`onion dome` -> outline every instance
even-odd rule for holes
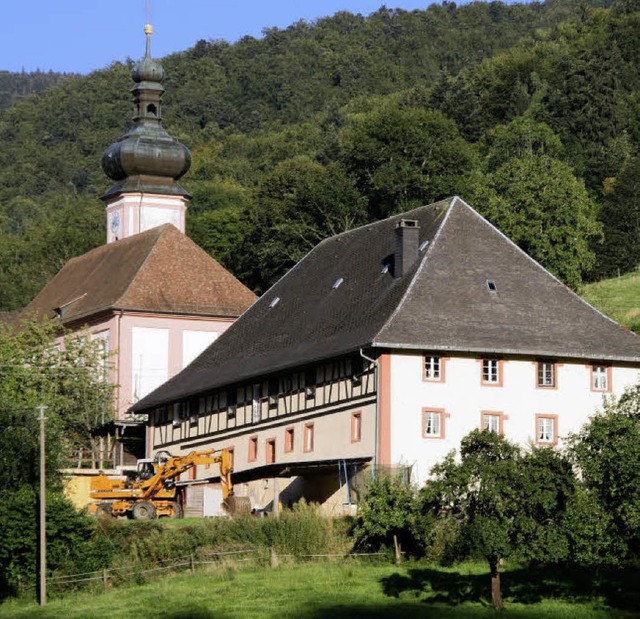
[[[151,58],[150,47],[151,25],[146,25],[145,32],[147,37],[145,57],[136,64],[132,72],[132,78],[135,84],[132,90],[134,101],[134,126],[126,135],[106,149],[102,159],[102,166],[106,175],[117,183],[102,198],[109,199],[117,194],[129,192],[141,192],[187,196],[187,193],[176,181],[188,171],[191,164],[191,155],[186,146],[170,136],[161,125],[161,111],[164,71],[161,65]]]

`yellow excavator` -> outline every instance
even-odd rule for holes
[[[125,516],[135,519],[151,519],[161,517],[178,518],[183,516],[182,507],[177,499],[176,480],[180,474],[199,464],[205,465],[218,464],[224,505],[230,514],[251,511],[248,497],[235,497],[231,474],[233,469],[232,465],[231,454],[227,449],[196,452],[183,456],[172,456],[168,451],[159,451],[153,459],[139,459],[135,476],[125,479],[113,479],[101,474],[91,481],[90,498],[95,501],[89,511],[100,517],[112,517]]]

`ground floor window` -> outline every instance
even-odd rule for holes
[[[536,415],[536,444],[557,444],[557,435],[558,427],[556,415]]]
[[[351,425],[351,442],[360,442],[362,433],[362,412],[357,412],[352,414]]]
[[[271,439],[268,439],[266,443],[266,464],[272,464],[276,462],[276,442],[275,438]]]
[[[255,461],[257,457],[258,445],[258,437],[249,437],[248,457],[248,461],[251,462]]]
[[[309,452],[313,451],[314,447],[314,424],[310,423],[305,425],[304,434],[304,451]]]
[[[497,434],[501,434],[501,420],[499,415],[490,413],[484,413],[482,421],[483,421],[483,430],[496,433]]]
[[[445,419],[449,416],[445,414],[444,409],[430,408],[424,408],[422,412],[422,418],[423,438],[445,438]]]
[[[287,428],[285,431],[285,452],[289,452],[293,451],[294,447],[294,428]]]

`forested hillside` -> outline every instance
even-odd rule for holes
[[[640,0],[618,0],[606,8],[558,0],[531,4],[474,3],[459,7],[450,2],[411,12],[382,9],[368,17],[343,12],[312,24],[300,22],[284,30],[270,29],[261,40],[248,37],[234,44],[201,41],[188,51],[165,58],[165,127],[192,149],[194,164],[182,183],[193,195],[187,230],[196,241],[255,290],[262,291],[324,236],[455,193],[461,196],[569,285],[635,268],[640,262],[640,158],[637,151],[640,134]],[[16,309],[25,304],[67,259],[104,242],[105,219],[99,196],[109,185],[99,166],[102,151],[130,127],[130,66],[119,63],[85,77],[71,77],[0,112],[0,310]]]
[[[42,91],[49,87],[58,83],[67,76],[61,73],[36,71],[28,73],[27,72],[15,73],[0,70],[0,109],[6,108],[31,95]]]

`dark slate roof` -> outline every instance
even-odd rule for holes
[[[147,231],[97,248],[83,255],[70,260],[21,313],[25,316],[59,316],[65,325],[85,321],[109,311],[124,310],[229,317],[237,317],[255,301],[255,295],[191,240],[169,223]]]
[[[310,252],[192,364],[135,405],[134,410],[143,410],[211,389],[350,352],[362,347],[401,348],[607,360],[640,363],[640,338],[595,310],[528,256],[459,198],[452,198],[328,238]],[[413,268],[400,278],[393,278],[393,267],[384,273],[384,265],[394,253],[396,224],[403,218],[419,221],[419,243],[423,247]],[[495,282],[496,292],[488,291],[487,280]],[[332,287],[341,277],[344,281],[336,288]]]

